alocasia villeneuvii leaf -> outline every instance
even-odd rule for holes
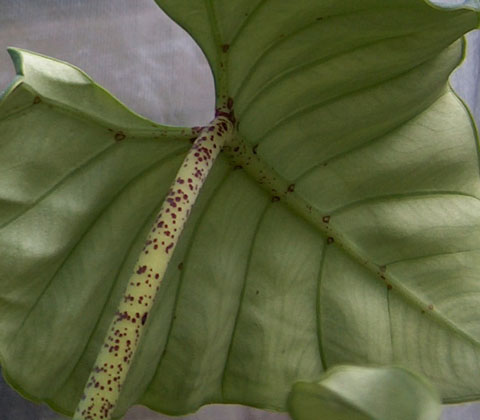
[[[480,379],[475,373],[480,365],[479,297],[480,223],[478,144],[469,114],[448,87],[448,76],[464,56],[463,34],[479,25],[477,14],[470,9],[440,10],[421,0],[298,0],[213,1],[159,0],[159,5],[194,37],[205,53],[215,75],[218,105],[232,98],[237,123],[235,138],[215,163],[173,257],[116,410],[117,417],[136,401],[168,414],[188,413],[209,402],[234,402],[283,411],[293,382],[316,381],[325,369],[340,363],[402,364],[429,377],[439,389],[445,402],[479,398]],[[194,129],[162,127],[131,113],[76,68],[26,51],[11,51],[19,75],[0,103],[0,358],[9,382],[25,395],[47,402],[63,413],[72,414],[150,226],[189,147]],[[478,2],[464,2],[463,6],[475,7]]]
[[[336,366],[328,371],[317,383],[298,382],[294,385],[288,399],[289,412],[294,420],[316,420],[320,419],[343,420],[438,420],[441,412],[441,407],[439,395],[430,385],[413,373],[398,367],[380,367]]]

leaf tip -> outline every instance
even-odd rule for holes
[[[10,56],[14,66],[16,74],[19,76],[24,76],[24,72],[23,59],[24,50],[18,48],[12,47],[7,47],[7,51]]]

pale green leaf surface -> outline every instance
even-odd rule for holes
[[[441,407],[439,395],[424,379],[404,369],[396,367],[367,367],[339,366],[330,370],[316,383],[299,382],[294,385],[289,397],[289,412],[294,420],[316,420],[320,419],[339,420],[438,420],[441,413]]]
[[[135,401],[170,414],[183,414],[211,402],[234,402],[282,411],[293,382],[317,380],[325,368],[340,363],[401,363],[427,376],[438,386],[445,401],[470,400],[480,396],[480,359],[479,302],[480,190],[477,142],[468,112],[447,86],[448,76],[463,58],[462,34],[477,26],[477,15],[471,11],[440,11],[420,0],[312,1],[211,1],[161,0],[157,2],[197,40],[209,59],[217,82],[219,101],[226,95],[234,99],[241,155],[233,149],[219,158],[175,252],[115,415],[120,416]],[[163,127],[134,115],[74,67],[27,52],[13,53],[19,75],[0,105],[0,356],[10,382],[27,395],[45,400],[64,413],[73,411],[152,219],[189,145],[189,129]]]

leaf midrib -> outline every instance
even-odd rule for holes
[[[148,123],[152,124],[152,128],[127,126],[123,126],[101,117],[96,114],[83,111],[66,103],[41,94],[31,85],[25,79],[19,83],[18,87],[27,91],[30,93],[39,97],[43,103],[56,109],[58,112],[72,116],[79,120],[97,124],[98,126],[107,130],[120,131],[125,133],[132,137],[138,138],[159,139],[175,139],[186,140],[198,135],[192,127],[164,126],[137,115],[127,108],[119,101],[115,97],[111,96],[116,102],[115,106],[123,107],[125,111],[131,112],[131,115],[136,117],[144,123]],[[104,91],[102,87],[92,82],[90,87],[101,89],[104,94],[111,95],[106,91]]]
[[[351,241],[340,231],[333,226],[330,220],[327,224],[322,220],[326,216],[331,216],[314,207],[296,192],[288,192],[289,183],[272,168],[265,164],[246,144],[238,132],[231,148],[236,144],[239,144],[243,153],[239,154],[230,153],[230,158],[244,169],[260,188],[267,190],[272,197],[276,195],[287,208],[326,237],[334,238],[334,243],[326,246],[335,246],[340,249],[354,261],[366,269],[384,286],[391,285],[395,291],[408,304],[420,310],[424,310],[425,314],[441,326],[445,327],[474,345],[475,347],[480,348],[480,340],[476,339],[435,309],[431,310],[430,304],[417,296],[412,290],[402,284],[400,279],[388,272],[384,272],[381,266],[373,262]]]

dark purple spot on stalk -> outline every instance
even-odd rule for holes
[[[271,200],[272,202],[276,202],[280,201],[280,197],[278,196],[273,196]]]
[[[294,192],[295,188],[295,184],[290,184],[287,189],[287,193],[288,191],[289,193]]]
[[[139,267],[136,273],[138,274],[142,274],[146,271],[147,267],[148,266],[143,266]]]
[[[195,142],[196,138],[194,137],[193,137],[189,139],[192,144]]]
[[[164,222],[162,221],[158,223],[157,226],[159,228],[161,228],[164,224]]]
[[[177,178],[177,183],[182,184],[185,182],[182,178]]]
[[[230,109],[232,109],[234,104],[234,102],[233,98],[229,97],[227,101],[227,107]]]
[[[334,238],[332,237],[328,237],[327,240],[327,244],[332,244],[334,242]]]
[[[173,243],[169,244],[166,248],[166,252],[168,255],[169,250],[173,247]]]
[[[322,219],[323,223],[324,223],[328,224],[330,220],[330,216],[326,215],[328,216],[323,216]]]
[[[128,316],[127,312],[123,312],[125,313],[117,313],[117,321],[121,321],[121,320],[129,318],[128,317]]]
[[[236,120],[234,115],[233,112],[225,112],[219,109],[217,109],[215,113],[215,116],[218,117],[224,117],[226,118],[234,124]]]
[[[33,99],[33,104],[39,104],[41,102],[41,98],[39,96],[35,96],[34,101]]]
[[[116,141],[121,141],[125,139],[126,137],[126,135],[122,132],[120,131],[116,133],[114,137]]]
[[[147,312],[143,314],[141,321],[142,325],[145,325],[147,319],[148,313],[149,312]]]

